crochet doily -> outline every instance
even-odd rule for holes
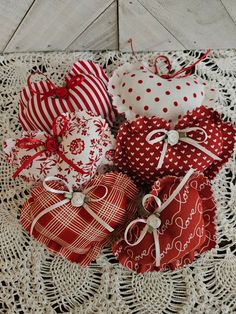
[[[216,313],[236,313],[236,213],[235,156],[224,167],[213,182],[213,189],[217,204],[217,247],[199,257],[194,263],[177,271],[170,271],[138,275],[119,266],[108,248],[104,250],[97,260],[89,267],[84,269],[61,258],[51,254],[34,240],[29,238],[23,231],[19,222],[19,209],[29,194],[27,187],[24,182],[19,179],[15,181],[11,178],[13,170],[5,161],[1,149],[0,176],[1,188],[0,209],[0,313],[17,313],[21,314],[36,313],[91,313],[138,313],[142,314],[153,313]],[[55,84],[62,82],[65,73],[73,62],[79,58],[90,59],[101,64],[110,76],[114,69],[127,61],[135,62],[133,55],[114,52],[97,53],[81,52],[79,53],[51,53],[11,54],[0,57],[0,137],[19,136],[20,128],[17,117],[19,93],[30,71],[35,70],[45,71]],[[229,121],[236,122],[236,50],[231,50],[214,51],[194,69],[196,74],[212,82],[218,90],[218,100],[214,107]],[[200,55],[201,51],[166,52],[173,63],[173,68],[177,69],[183,66],[185,61],[194,62]],[[157,53],[136,54],[139,60],[152,60]]]

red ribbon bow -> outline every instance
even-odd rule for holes
[[[46,75],[39,71],[35,72],[28,77],[27,82],[28,87],[31,92],[43,96],[42,98],[49,97],[63,98],[67,98],[69,95],[69,89],[70,89],[77,85],[82,83],[84,79],[84,76],[80,75],[69,79],[66,77],[65,78],[66,85],[65,86],[57,87]],[[36,90],[32,87],[31,78],[35,75],[42,75],[47,79],[47,83],[49,83],[49,90],[44,92],[41,92]]]
[[[16,146],[20,148],[27,149],[37,149],[38,151],[33,155],[22,163],[22,164],[13,175],[13,179],[14,179],[20,174],[22,170],[26,169],[32,162],[35,159],[46,152],[52,153],[56,151],[59,156],[59,157],[71,166],[73,169],[82,174],[85,174],[85,171],[80,168],[74,164],[71,160],[68,159],[60,149],[61,136],[63,136],[68,124],[68,119],[64,116],[62,116],[63,121],[59,132],[58,133],[57,127],[56,120],[54,120],[53,125],[52,132],[53,130],[53,137],[49,138],[44,142],[38,139],[34,138],[24,138],[18,141],[17,140]]]

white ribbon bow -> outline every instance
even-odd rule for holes
[[[160,253],[160,248],[158,228],[160,227],[161,223],[160,214],[175,198],[179,193],[193,173],[194,173],[194,169],[191,168],[185,175],[180,183],[176,188],[168,199],[162,204],[160,200],[157,196],[151,194],[147,194],[143,197],[142,202],[143,207],[147,211],[145,203],[150,198],[154,198],[157,205],[157,209],[146,219],[138,218],[132,221],[127,227],[124,234],[124,239],[127,244],[131,246],[135,246],[139,244],[143,239],[149,230],[151,230],[153,234],[154,242],[155,246],[156,262],[156,266],[159,267],[161,258]],[[145,224],[145,226],[141,232],[138,238],[133,244],[128,241],[128,234],[134,225],[139,222]]]
[[[102,200],[107,196],[108,192],[108,188],[104,185],[99,185],[105,188],[105,192],[103,196],[99,198],[92,198],[87,195],[90,191],[98,186],[92,186],[80,192],[73,191],[72,187],[68,185],[65,181],[57,177],[50,176],[44,179],[43,184],[44,188],[48,191],[52,193],[59,194],[64,194],[65,198],[59,202],[45,209],[36,216],[31,224],[30,233],[32,235],[35,225],[39,219],[47,213],[59,207],[71,202],[72,206],[79,207],[83,206],[84,209],[99,223],[106,229],[111,232],[115,230],[111,227],[95,213],[91,210],[87,202],[98,202]],[[47,183],[49,181],[59,181],[63,183],[67,188],[67,190],[59,190],[49,187]]]
[[[204,142],[207,140],[208,136],[205,130],[199,127],[190,127],[185,129],[177,130],[173,130],[157,129],[150,132],[146,137],[146,141],[150,144],[152,145],[162,141],[164,141],[164,143],[160,157],[158,162],[157,169],[161,168],[163,164],[167,149],[169,143],[172,146],[176,145],[179,141],[185,142],[193,146],[202,151],[206,154],[211,157],[215,160],[222,160],[219,157],[204,147],[199,144],[200,143]],[[187,133],[193,131],[198,131],[196,130],[203,132],[204,136],[204,139],[200,141],[189,138],[186,133],[185,135],[186,137],[180,137],[180,133],[184,132]],[[158,137],[154,138],[152,137],[155,135],[160,133],[164,133],[165,134]]]

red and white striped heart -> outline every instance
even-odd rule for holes
[[[126,63],[115,71],[109,82],[108,90],[113,99],[113,105],[115,106],[119,113],[125,113],[127,119],[131,121],[140,116],[146,116],[148,117],[157,116],[171,122],[175,122],[189,111],[192,111],[193,109],[202,105],[209,105],[215,101],[215,91],[197,78],[193,76],[169,78],[164,78],[154,73],[154,68],[144,64],[140,65],[140,63],[130,64]]]
[[[65,86],[57,87],[51,80],[46,77],[46,80],[42,79],[45,75],[41,73],[35,73],[34,75],[41,75],[41,80],[37,82],[31,82],[32,75],[30,75],[27,81],[27,85],[21,92],[19,107],[19,120],[24,130],[42,130],[51,133],[52,129],[52,124],[55,118],[59,115],[66,112],[72,112],[80,110],[90,111],[105,118],[111,126],[114,119],[114,114],[110,100],[107,91],[107,87],[108,79],[102,68],[91,61],[78,61],[73,65],[71,70],[67,74],[65,78]]]

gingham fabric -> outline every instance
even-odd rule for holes
[[[91,191],[87,193],[85,202],[94,213],[115,230],[111,233],[107,230],[86,211],[84,207],[74,207],[70,202],[55,209],[42,216],[36,223],[33,229],[32,235],[41,243],[47,246],[49,250],[71,261],[78,263],[82,266],[86,266],[97,257],[102,247],[109,243],[112,237],[117,232],[121,233],[132,218],[136,208],[135,203],[138,191],[135,185],[130,178],[123,174],[111,172],[105,175],[98,175],[85,186],[84,190],[94,187]],[[47,191],[42,185],[33,189],[30,197],[22,207],[20,220],[23,228],[29,233],[33,221],[37,215],[47,208],[65,199],[64,194],[58,194]],[[55,180],[48,183],[51,188],[59,190],[65,190],[65,186]],[[99,201],[95,201],[104,196],[104,185],[108,190],[107,196]]]
[[[91,61],[78,61],[73,65],[71,70],[66,76],[68,80],[68,86],[55,88],[55,93],[47,94],[52,88],[52,83],[49,78],[45,80],[44,78],[37,82],[28,82],[27,86],[20,92],[19,113],[19,120],[24,130],[42,130],[51,133],[51,129],[53,121],[57,116],[65,112],[72,112],[80,110],[90,111],[105,118],[111,126],[114,119],[114,114],[111,102],[107,92],[107,87],[108,79],[102,68]],[[71,80],[76,78],[78,78],[78,83],[74,84],[70,84]]]

